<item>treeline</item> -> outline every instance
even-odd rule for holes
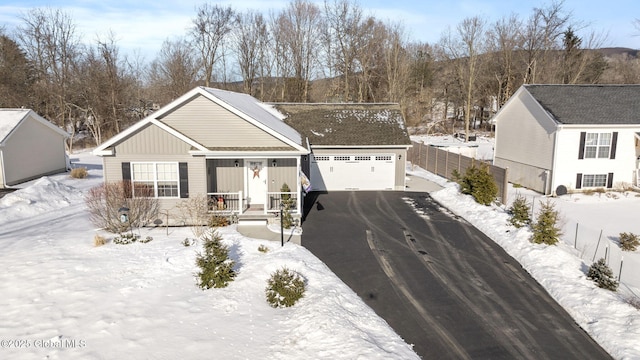
[[[293,0],[283,9],[266,15],[254,10],[239,12],[230,7],[205,2],[196,9],[189,30],[181,36],[166,40],[155,58],[149,63],[121,52],[114,33],[98,39],[92,44],[83,44],[71,16],[56,8],[35,8],[22,16],[20,25],[12,34],[0,27],[0,107],[29,107],[71,133],[87,132],[92,140],[88,146],[100,143],[165,104],[198,85],[211,86],[248,93],[264,101],[287,102],[399,102],[410,125],[429,123],[449,132],[458,120],[468,125],[487,119],[524,83],[640,83],[640,63],[636,56],[625,53],[607,56],[599,50],[605,39],[594,33],[581,37],[588,29],[558,2],[532,9],[528,16],[511,15],[491,23],[480,17],[467,18],[445,31],[439,42],[432,44],[412,41],[401,23],[380,20],[366,13],[357,2],[350,0],[326,0],[321,6],[306,0]]]

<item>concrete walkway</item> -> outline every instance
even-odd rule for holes
[[[262,239],[272,241],[280,243],[282,240],[280,232],[275,232],[270,230],[267,226],[261,225],[237,225],[237,231],[241,234],[249,238]],[[291,242],[301,246],[301,235],[296,235],[290,234],[289,230],[285,229],[285,233],[283,239],[285,243]]]
[[[406,192],[425,192],[429,193],[443,189],[443,187],[431,181],[421,177],[407,174],[406,188]]]

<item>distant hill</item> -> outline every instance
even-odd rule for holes
[[[608,48],[601,48],[597,50],[602,53],[605,57],[609,57],[615,55],[623,54],[627,53],[629,57],[632,57],[637,58],[640,51],[640,50],[620,47],[612,47]]]

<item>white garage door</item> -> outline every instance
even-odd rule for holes
[[[343,154],[339,155],[319,155],[311,157],[311,179],[312,189],[317,191],[346,190],[389,190],[394,188],[395,178],[395,158],[394,154]]]

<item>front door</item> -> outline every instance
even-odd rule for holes
[[[266,159],[249,159],[247,162],[247,180],[248,192],[247,190],[248,197],[247,201],[249,206],[264,206],[265,204],[267,189],[267,172]]]

